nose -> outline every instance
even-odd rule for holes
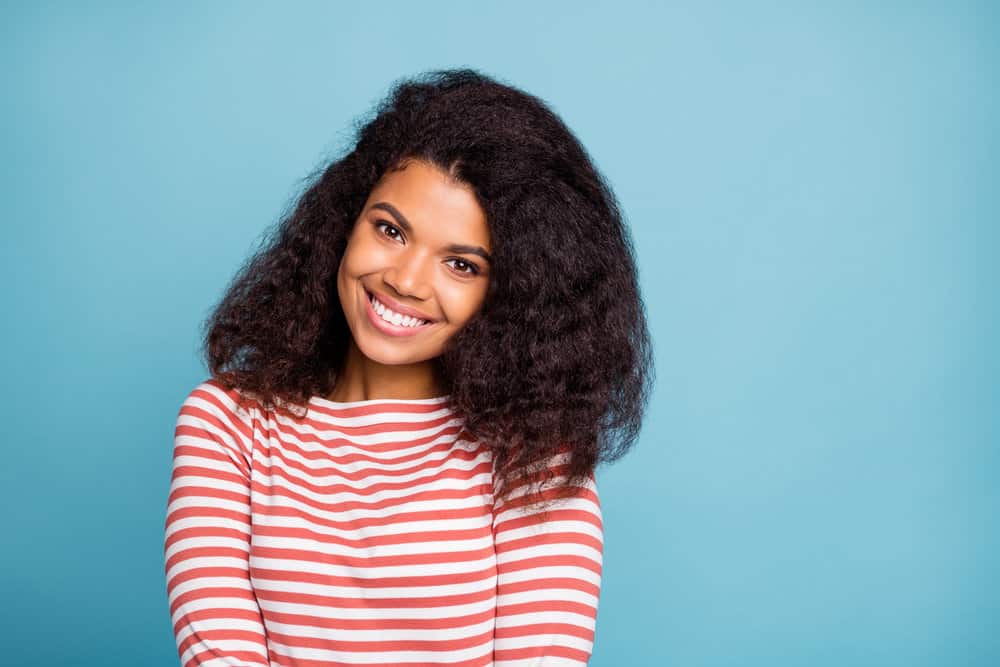
[[[394,263],[383,273],[383,280],[401,296],[408,296],[423,300],[429,298],[431,290],[431,272],[434,266],[427,254],[415,250],[398,254]]]

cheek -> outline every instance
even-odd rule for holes
[[[360,257],[358,244],[350,240],[341,259],[337,272],[336,277],[338,288],[343,299],[343,290],[348,287],[349,282],[357,277],[359,267],[356,266]]]
[[[486,290],[485,286],[474,285],[476,286],[465,286],[451,290],[446,294],[442,296],[442,306],[450,322],[457,324],[463,324],[473,317],[481,308],[485,298]]]
[[[338,286],[343,286],[349,273],[350,255],[350,250],[348,249],[342,257],[338,268],[336,277]]]
[[[374,240],[363,236],[352,238],[345,250],[341,265],[349,276],[355,276],[367,274],[385,265],[388,260],[387,249]]]
[[[342,258],[340,264],[338,271],[338,278],[349,278],[356,277],[365,271],[365,260],[371,258],[371,249],[365,247],[364,241],[353,236],[349,241]]]

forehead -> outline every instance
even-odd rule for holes
[[[471,187],[455,181],[439,167],[423,161],[411,160],[401,169],[387,171],[372,190],[365,205],[366,211],[372,212],[371,205],[381,202],[388,202],[402,214],[413,228],[413,233],[418,236],[437,237],[447,241],[475,242],[487,247],[490,238],[487,218]],[[376,209],[374,213],[392,218],[385,211]]]

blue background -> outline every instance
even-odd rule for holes
[[[176,665],[163,576],[162,539],[174,422],[182,398],[207,375],[198,356],[199,326],[239,266],[301,191],[302,179],[349,141],[352,121],[383,96],[394,79],[431,68],[469,66],[503,78],[547,100],[585,144],[621,199],[636,245],[657,360],[657,383],[641,439],[629,457],[598,472],[605,522],[605,567],[592,666],[863,665],[1000,665],[998,570],[998,189],[998,12],[994,4],[942,3],[646,3],[640,2],[354,3],[26,3],[1,9],[3,240],[0,247],[4,424],[0,588],[4,662],[13,665]]]

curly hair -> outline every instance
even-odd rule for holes
[[[470,68],[434,71],[395,81],[388,96],[376,105],[373,116],[356,120],[353,149],[307,177],[307,186],[257,252],[241,267],[204,325],[204,352],[210,372],[224,385],[250,393],[266,407],[284,409],[282,403],[305,404],[312,395],[329,395],[345,357],[350,334],[337,294],[336,276],[350,233],[368,195],[383,174],[415,158],[437,166],[473,190],[487,217],[494,257],[486,297],[480,311],[448,343],[435,363],[468,433],[490,447],[497,472],[493,483],[499,500],[524,485],[524,498],[535,504],[561,497],[560,491],[585,482],[599,463],[615,461],[629,450],[637,438],[653,380],[652,354],[631,239],[615,196],[578,139],[541,99]],[[557,473],[564,476],[563,486],[542,490]],[[566,465],[550,467],[551,458],[568,453]]]

